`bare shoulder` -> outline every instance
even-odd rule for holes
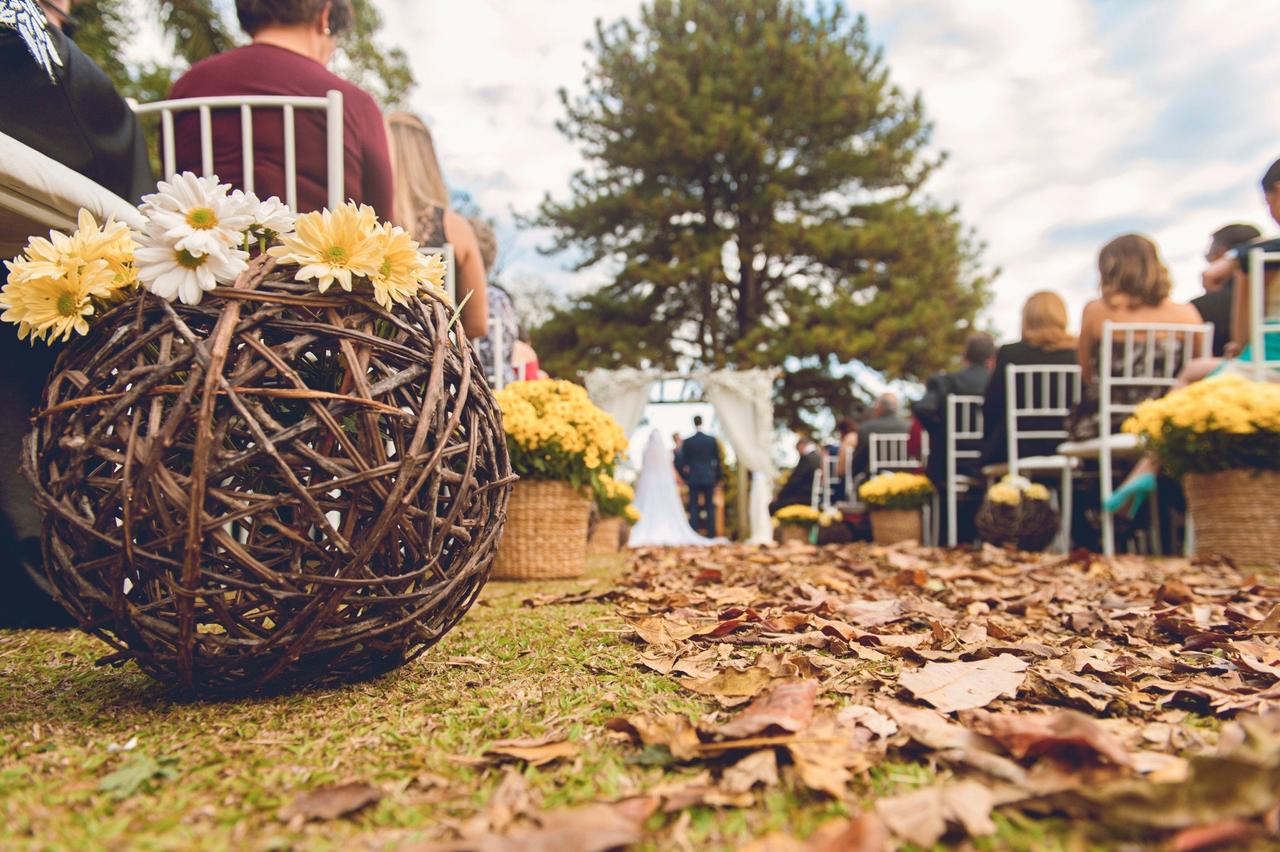
[[[477,249],[477,240],[473,227],[467,218],[450,209],[446,209],[444,217],[445,235],[450,243],[454,245],[457,254],[464,254]]]

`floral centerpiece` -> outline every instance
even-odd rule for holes
[[[56,596],[81,624],[113,646],[112,663],[132,659],[157,678],[197,693],[276,689],[365,676],[389,670],[420,654],[461,618],[487,577],[504,521],[511,473],[497,406],[478,372],[443,291],[444,264],[366,206],[350,205],[296,216],[283,205],[189,173],[163,181],[139,208],[140,229],[81,213],[76,232],[33,238],[8,267],[0,314],[24,340],[61,347],[23,453],[23,467],[43,511],[46,569]]]
[[[773,516],[772,521],[783,542],[792,540],[807,541],[814,539],[815,527],[824,528],[841,519],[841,513],[835,509],[821,510],[808,505],[798,504],[781,507]]]
[[[595,497],[595,504],[599,517],[589,538],[589,550],[593,553],[616,553],[621,547],[627,526],[637,523],[641,515],[633,504],[635,493],[633,487],[607,474],[599,476]]]
[[[1243,565],[1280,566],[1280,384],[1252,382],[1238,375],[1225,374],[1201,381],[1140,404],[1123,429],[1138,436],[1146,450],[1166,474],[1182,480],[1194,526],[1197,552],[1223,554]]]
[[[930,502],[934,494],[933,484],[923,475],[904,472],[892,472],[878,475],[869,479],[860,486],[858,492],[860,498],[871,507],[871,519],[873,539],[880,544],[890,544],[905,540],[920,541],[922,536],[921,508]]]
[[[577,576],[585,569],[587,533],[592,498],[599,499],[627,447],[627,437],[615,419],[592,403],[583,387],[567,381],[541,380],[511,383],[497,393],[513,467],[520,478],[512,501],[511,524],[495,567],[494,577],[513,579]]]
[[[1027,551],[1040,551],[1049,545],[1058,533],[1059,519],[1051,505],[1051,494],[1047,487],[1020,476],[1007,475],[987,490],[983,504],[976,517],[976,527],[983,540],[996,545],[1010,544]]]

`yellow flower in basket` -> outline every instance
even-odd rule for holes
[[[861,499],[874,507],[893,509],[917,509],[928,502],[935,491],[931,483],[924,475],[902,472],[880,474],[868,480],[860,486],[858,493]]]
[[[808,505],[791,505],[780,508],[773,516],[775,526],[808,526],[819,523],[822,518],[822,512]]]
[[[539,380],[511,383],[495,395],[501,409],[514,471],[524,478],[567,481],[576,487],[592,485],[599,500],[601,476],[611,473],[627,448],[627,437],[615,419],[592,403],[584,388],[567,381]]]
[[[1242,376],[1227,374],[1200,381],[1141,404],[1123,426],[1125,431],[1139,436],[1144,445],[1170,475],[1177,477],[1185,473],[1210,473],[1232,469],[1280,470],[1280,384],[1251,382]]]

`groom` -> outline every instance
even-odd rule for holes
[[[709,537],[717,537],[714,503],[714,492],[722,476],[719,441],[702,432],[702,416],[694,416],[693,421],[695,433],[684,440],[677,463],[678,471],[688,488],[689,496],[688,512],[691,526],[698,532]]]

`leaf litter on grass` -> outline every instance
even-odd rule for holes
[[[1192,848],[1203,839],[1276,836],[1280,802],[1280,580],[1243,573],[1223,562],[1026,554],[987,547],[976,551],[857,545],[826,547],[792,545],[766,550],[730,547],[640,550],[618,587],[525,602],[531,606],[588,600],[613,602],[638,649],[635,664],[715,703],[701,716],[643,713],[613,719],[605,728],[646,755],[667,755],[644,764],[698,775],[645,789],[668,812],[695,805],[753,805],[755,791],[785,785],[830,797],[855,815],[804,841],[775,834],[751,848],[825,848],[841,831],[857,834],[856,848],[889,848],[889,837],[922,846],[994,835],[1001,810],[1025,819],[1053,812],[1084,828]],[[935,770],[932,783],[873,801],[866,796],[868,773],[879,764],[914,760]]]

